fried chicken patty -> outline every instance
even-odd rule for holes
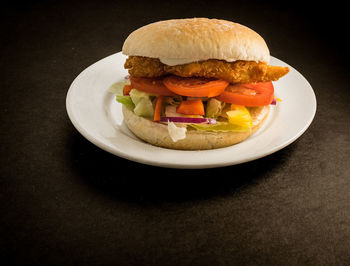
[[[138,77],[160,77],[168,74],[172,74],[183,77],[190,77],[195,76],[202,77],[223,79],[232,83],[245,83],[260,82],[275,81],[288,73],[289,67],[271,66],[265,63],[252,61],[239,61],[229,62],[222,60],[211,59],[204,61],[195,62],[187,64],[172,66],[164,65],[159,59],[139,56],[129,56],[125,62],[124,66],[128,71],[131,76]]]

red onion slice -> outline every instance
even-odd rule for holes
[[[162,117],[160,120],[160,122],[167,122],[184,123],[189,123],[206,124],[216,124],[216,120],[212,118],[200,118],[194,117],[196,118],[188,117]]]
[[[277,98],[275,96],[271,103],[271,105],[276,105],[277,103]]]

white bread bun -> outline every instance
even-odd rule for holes
[[[166,124],[156,123],[142,117],[135,115],[133,112],[123,105],[124,120],[129,129],[139,138],[153,145],[172,149],[187,150],[202,150],[226,147],[241,142],[257,131],[265,121],[268,116],[270,108],[269,106],[264,106],[253,108],[251,111],[251,115],[253,122],[253,128],[247,132],[214,132],[195,130],[187,130],[186,134],[186,138],[174,142],[171,138],[168,132],[168,127]]]
[[[144,26],[136,30],[129,35],[125,41],[122,50],[123,54],[130,56],[141,56],[154,58],[158,58],[162,61],[167,61],[176,60],[185,62],[204,61],[202,60],[215,59],[224,60],[230,62],[240,60],[262,62],[268,63],[270,59],[269,50],[263,38],[254,31],[247,27],[239,24],[224,20],[203,18],[192,18],[190,19],[175,19],[156,22]]]

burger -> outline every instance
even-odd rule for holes
[[[165,148],[187,150],[200,150],[227,147],[243,141],[259,129],[267,119],[271,105],[276,102],[273,83],[289,72],[288,67],[274,66],[269,65],[270,54],[264,39],[253,30],[240,24],[224,20],[203,18],[191,18],[189,19],[174,19],[151,23],[136,30],[129,35],[123,44],[122,53],[127,56],[124,68],[128,70],[129,75],[126,81],[112,86],[115,90],[119,89],[116,99],[123,104],[122,110],[127,127],[139,138],[153,145]]]

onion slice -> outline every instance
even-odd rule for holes
[[[188,123],[205,124],[216,124],[216,120],[212,118],[207,118],[189,117],[161,117],[160,122],[167,122],[184,123]]]
[[[272,105],[276,105],[277,103],[277,99],[275,96],[274,98],[270,104]]]

